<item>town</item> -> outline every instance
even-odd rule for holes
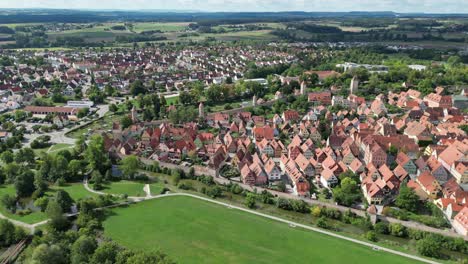
[[[269,232],[287,234],[283,237],[274,235],[274,249],[281,253],[280,261],[265,257],[261,262],[286,263],[285,259],[301,261],[304,249],[283,245],[281,239],[298,239],[311,244],[318,233],[327,250],[351,244],[366,254],[351,253],[355,262],[381,257],[383,262],[467,263],[468,255],[468,72],[466,50],[440,49],[412,45],[349,45],[341,42],[322,44],[309,41],[217,42],[207,39],[202,42],[145,42],[126,47],[96,47],[65,49],[0,49],[0,219],[0,263],[113,263],[143,263],[138,258],[147,257],[147,263],[201,263],[218,263],[232,257],[232,263],[249,263],[251,246],[241,243],[239,234],[223,233],[241,249],[232,256],[222,245],[228,242],[220,237],[203,238],[203,233],[222,228],[257,233],[251,242],[267,241]],[[206,243],[213,250],[191,249],[178,255],[182,246],[190,244],[182,234],[192,227],[194,241]],[[96,27],[84,24],[46,25],[57,31]],[[73,235],[52,241],[54,232]],[[148,237],[158,231],[167,236],[167,246],[162,237]],[[437,58],[427,58],[425,52],[437,52]],[[347,257],[340,252],[335,261],[346,261]],[[129,228],[130,239],[121,229]]]

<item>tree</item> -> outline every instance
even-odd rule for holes
[[[405,209],[409,211],[414,212],[418,209],[420,202],[418,195],[415,193],[413,189],[409,188],[406,184],[402,184],[400,187],[399,193],[396,199],[395,204],[400,208]]]
[[[102,190],[103,188],[103,179],[102,174],[98,171],[93,171],[92,175],[93,187],[94,190]]]
[[[90,262],[90,263],[95,264],[112,263],[116,263],[116,259],[119,252],[121,250],[118,245],[114,242],[105,242],[101,244],[100,244],[98,248],[95,250]]]
[[[35,191],[34,180],[34,173],[30,170],[26,170],[20,174],[16,177],[14,185],[15,185],[16,192],[19,197],[28,197]]]
[[[63,215],[63,211],[62,208],[58,202],[54,200],[50,200],[52,201],[49,201],[46,209],[46,214],[50,219],[49,224],[51,228],[58,230],[62,230],[67,227],[68,223],[68,222],[67,218]]]
[[[82,168],[84,166],[81,160],[78,160],[74,159],[70,161],[68,165],[68,172],[70,177],[69,178],[73,180],[74,180],[78,179],[83,172]]]
[[[158,251],[145,251],[143,252],[137,252],[127,258],[126,263],[127,264],[146,264],[150,263],[155,264],[170,264],[175,263],[169,259],[166,255]]]
[[[16,162],[21,164],[22,163],[28,164],[30,165],[34,163],[35,159],[35,155],[34,151],[30,148],[22,148],[17,152],[15,156],[15,160]]]
[[[59,204],[63,211],[64,212],[69,212],[74,202],[74,201],[71,197],[66,191],[62,190],[58,190],[56,193],[55,197],[55,201]]]
[[[429,235],[424,238],[417,241],[416,246],[418,253],[424,256],[436,258],[438,258],[441,256],[442,244],[436,239],[431,235]]]
[[[37,172],[34,177],[34,185],[35,189],[33,197],[40,197],[44,194],[47,189],[47,184],[44,180],[42,174],[39,172]]]
[[[146,91],[144,86],[141,80],[135,80],[130,86],[130,93],[135,96],[140,94],[144,94]]]
[[[2,153],[0,158],[4,163],[8,164],[14,161],[14,156],[12,151],[11,150],[7,150]]]
[[[113,112],[114,113],[118,111],[118,107],[114,104],[110,104],[109,107],[109,111]]]
[[[34,202],[34,206],[39,207],[43,213],[46,209],[49,201],[49,198],[47,197],[41,197],[37,199]]]
[[[245,204],[248,208],[253,209],[255,207],[256,199],[256,195],[252,193],[247,193],[247,195],[245,199]]]
[[[101,135],[97,135],[92,136],[88,146],[85,153],[85,159],[88,163],[88,168],[93,170],[97,170],[102,173],[105,173],[106,170],[110,168],[110,161],[107,153],[104,148],[104,141]]]
[[[95,239],[91,237],[87,236],[80,236],[73,244],[71,248],[71,263],[74,264],[89,263],[89,260],[96,249],[97,248],[97,244]]]
[[[349,178],[355,181],[356,182],[360,181],[359,180],[359,175],[358,175],[350,170],[346,170],[346,171],[342,173],[339,176],[339,178],[342,182],[345,178]]]
[[[77,114],[78,118],[82,118],[88,115],[89,113],[89,108],[81,108],[78,112]]]
[[[355,181],[348,177],[345,177],[341,182],[340,187],[336,187],[333,191],[334,196],[336,201],[337,202],[342,205],[349,206],[350,206],[361,198],[361,193],[360,195],[359,189]]]
[[[25,237],[25,231],[20,228],[14,226],[11,222],[7,220],[1,219],[0,222],[0,247],[7,247],[17,242]]]
[[[126,114],[123,118],[122,116],[121,123],[120,121],[122,128],[123,129],[130,127],[133,123],[132,119],[128,116]]]
[[[13,213],[17,212],[16,211],[16,202],[17,202],[15,197],[11,195],[6,194],[1,197],[1,202],[4,207],[9,211]]]
[[[33,252],[31,257],[32,263],[37,264],[48,264],[52,263],[57,264],[64,264],[68,263],[68,259],[65,254],[65,251],[57,245],[53,245],[41,244],[35,248]]]
[[[137,172],[140,166],[140,162],[138,158],[134,155],[129,155],[131,156],[127,156],[122,159],[122,164],[120,167],[122,171],[124,176],[130,179],[134,179],[133,178]]]

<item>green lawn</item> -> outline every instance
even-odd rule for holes
[[[171,97],[165,97],[167,107],[168,106],[172,104],[178,104],[179,98],[179,96],[173,96]]]
[[[66,191],[75,201],[75,202],[81,199],[89,197],[95,197],[98,195],[90,192],[85,189],[82,183],[74,183],[72,184],[67,184],[64,186],[50,186],[48,191],[45,193],[49,196],[51,196],[55,195],[55,192],[60,189]]]
[[[67,144],[58,143],[60,144],[56,144],[50,147],[51,148],[47,151],[50,153],[58,152],[65,149],[72,151],[71,150],[73,147],[73,145]]]
[[[292,228],[285,224],[261,217],[189,197],[166,197],[166,198],[147,201],[124,208],[113,209],[112,213],[104,223],[105,234],[119,243],[133,249],[161,249],[179,263],[376,263],[415,263],[415,261],[395,255],[377,251],[354,243],[298,228]]]
[[[17,214],[14,214],[10,213],[0,202],[0,213],[9,218],[30,224],[36,223],[44,220],[48,218],[47,217],[43,212],[38,211],[27,215],[21,216]],[[6,186],[0,186],[0,197],[2,197],[6,194],[11,195],[15,195],[16,193],[15,189],[14,189],[13,185],[8,185]]]
[[[157,195],[161,194],[162,190],[164,189],[164,185],[161,183],[154,183],[150,184],[150,193],[153,195]]]
[[[109,194],[118,194],[116,195],[126,194],[129,196],[140,196],[142,197],[146,195],[143,189],[145,184],[144,183],[128,181],[123,180],[123,181],[116,182],[112,182],[104,185],[104,189],[102,191]]]

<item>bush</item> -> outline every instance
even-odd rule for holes
[[[417,249],[419,254],[429,257],[437,258],[441,257],[441,253],[440,252],[442,248],[440,243],[434,238],[431,236],[426,237],[426,238],[419,240],[416,244]]]
[[[377,242],[378,240],[376,232],[372,231],[368,231],[365,235],[366,239],[373,242]]]
[[[28,208],[29,209],[20,210],[15,213],[20,216],[24,216],[28,215],[32,213],[32,211]]]
[[[338,210],[336,209],[323,207],[321,210],[321,216],[322,216],[333,219],[337,220],[341,220],[342,218],[342,213]]]
[[[330,225],[328,223],[328,219],[322,216],[322,217],[319,218],[317,222],[317,226],[321,228],[328,229],[330,229]]]
[[[398,223],[391,223],[389,226],[389,230],[391,235],[398,237],[406,237],[407,235],[407,231],[406,227]]]
[[[389,234],[389,227],[387,223],[381,222],[379,222],[375,224],[374,228],[375,232],[377,232],[379,234]]]
[[[188,190],[192,189],[192,184],[188,183],[184,183],[182,182],[180,183],[176,186],[180,189],[184,190]]]

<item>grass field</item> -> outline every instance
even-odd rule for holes
[[[179,96],[172,96],[170,97],[165,97],[166,103],[167,107],[168,106],[172,104],[178,104],[179,100]]]
[[[163,32],[180,31],[187,29],[187,27],[189,23],[182,22],[172,23],[159,23],[147,22],[143,22],[141,23],[133,23],[133,30],[138,33],[145,31],[159,30]]]
[[[114,209],[103,225],[105,234],[123,245],[135,249],[161,249],[179,263],[374,263],[377,259],[380,264],[391,263],[415,263],[414,261],[394,255],[376,251],[366,247],[318,233],[290,227],[288,225],[236,210],[231,210],[218,205],[188,197],[167,197],[162,199],[143,202],[130,207]]]
[[[146,195],[143,189],[145,184],[144,183],[128,181],[120,181],[118,182],[113,182],[104,185],[104,189],[102,191],[109,194],[115,194],[119,195],[126,194],[129,196],[135,196],[142,197]]]
[[[67,150],[71,151],[73,147],[73,145],[68,144],[64,144],[60,143],[54,145],[49,148],[48,153],[53,153],[58,152],[62,150]]]
[[[48,217],[42,212],[34,212],[30,214],[21,216],[21,215],[10,213],[0,202],[0,213],[9,218],[30,224],[36,223],[46,219]],[[2,197],[6,194],[11,195],[15,195],[16,193],[15,189],[14,189],[13,185],[8,185],[6,186],[0,186],[0,197]]]
[[[56,191],[60,189],[66,191],[72,198],[75,202],[81,199],[89,197],[96,197],[97,195],[86,190],[83,185],[82,183],[74,183],[72,184],[67,184],[64,186],[50,186],[48,192],[47,190],[46,195],[50,196],[54,196]]]

